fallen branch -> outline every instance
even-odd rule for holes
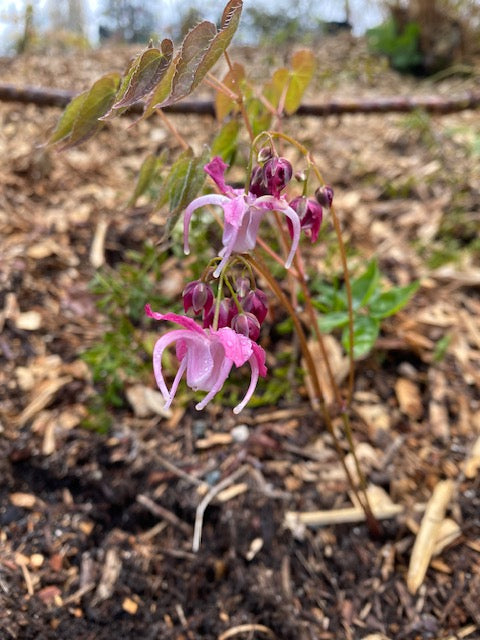
[[[337,115],[361,113],[366,114],[374,113],[403,112],[410,112],[417,109],[421,109],[430,113],[443,114],[478,108],[480,104],[480,92],[470,92],[455,98],[445,98],[438,96],[433,96],[422,98],[398,97],[379,98],[362,100],[333,100],[320,104],[302,104],[294,115],[322,117],[330,115]],[[0,101],[11,102],[30,103],[43,106],[65,107],[76,94],[75,92],[56,89],[36,87],[20,87],[10,84],[0,84]],[[191,100],[178,103],[165,107],[164,111],[174,114],[187,114],[215,116],[214,101],[199,100],[195,101]],[[129,113],[143,113],[143,104],[137,104],[130,108]]]

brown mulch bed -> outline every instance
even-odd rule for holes
[[[173,148],[175,143],[155,119],[126,132],[125,121],[115,121],[85,146],[59,154],[40,146],[60,115],[56,109],[0,103],[0,228],[2,236],[0,275],[0,639],[95,638],[194,638],[373,639],[480,638],[480,514],[478,437],[480,433],[480,258],[469,245],[480,218],[479,159],[474,143],[479,137],[478,112],[465,112],[424,120],[395,115],[310,119],[292,122],[293,133],[312,148],[334,190],[347,241],[364,260],[375,254],[388,281],[403,285],[418,277],[423,285],[409,307],[385,323],[374,353],[358,363],[351,421],[368,481],[383,489],[403,513],[383,522],[381,537],[372,538],[363,522],[316,527],[292,525],[286,514],[351,507],[348,485],[321,420],[312,411],[304,388],[278,406],[244,410],[239,417],[212,405],[203,413],[177,407],[169,417],[140,412],[134,402],[115,412],[108,436],[83,429],[87,401],[95,391],[80,352],[100,338],[104,327],[88,285],[95,271],[90,251],[100,223],[107,222],[106,259],[113,261],[160,230],[142,208],[125,208],[143,155],[161,145]],[[325,72],[309,96],[311,102],[328,95],[450,94],[471,88],[476,79],[447,79],[438,84],[402,78],[378,67],[373,72],[363,45],[340,38],[317,52]],[[104,71],[123,68],[129,52],[104,51],[49,58],[37,54],[3,61],[0,81],[82,90]],[[412,548],[425,505],[442,478],[455,482],[448,513],[460,531],[432,562],[415,596],[405,584]],[[197,149],[210,140],[215,126],[209,118],[176,117],[178,129]],[[426,263],[433,247],[441,246],[447,226],[458,241],[456,259],[436,269]],[[197,508],[209,489],[224,479],[227,486],[205,509],[200,550],[191,552]],[[311,262],[321,270],[326,259],[335,261],[326,245],[314,248]],[[340,376],[344,363],[334,340],[329,345]],[[448,335],[445,357],[435,358],[437,343]],[[172,278],[172,292],[179,295],[183,283]]]

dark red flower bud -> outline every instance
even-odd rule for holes
[[[269,193],[265,180],[264,169],[262,166],[256,166],[252,171],[250,183],[249,188],[249,192],[258,197],[270,194]]]
[[[198,314],[203,310],[206,314],[211,308],[214,301],[214,294],[212,289],[209,285],[202,281],[192,281],[186,285],[182,295],[183,297],[183,303],[185,312],[192,308],[194,313]]]
[[[260,323],[255,315],[251,313],[246,312],[235,315],[231,322],[231,328],[237,333],[242,334],[250,338],[251,340],[256,341],[260,334]]]
[[[297,197],[289,203],[290,207],[294,209],[298,213],[302,229],[310,239],[312,243],[317,240],[323,216],[323,211],[321,206],[318,201],[312,198],[301,197]],[[287,219],[290,236],[293,237],[293,228],[289,219]]]
[[[257,156],[257,160],[259,163],[263,163],[270,159],[271,158],[273,154],[272,150],[270,146],[267,146],[260,149]]]
[[[231,299],[223,298],[220,303],[217,329],[231,326],[231,321],[233,317],[237,312],[236,306]],[[215,308],[214,304],[209,311],[203,315],[203,327],[207,328],[212,326],[214,320]]]
[[[332,204],[334,193],[333,189],[330,185],[325,185],[318,188],[315,193],[315,197],[319,204],[327,208],[330,208]]]
[[[258,289],[250,290],[242,302],[242,307],[245,312],[253,314],[261,325],[265,319],[268,312],[268,308],[267,297],[265,293]]]
[[[237,278],[235,284],[236,292],[239,298],[242,299],[246,296],[249,291],[250,291],[251,287],[250,279],[244,276],[242,276]]]
[[[293,169],[291,163],[286,158],[280,157],[273,157],[264,164],[264,179],[268,189],[268,193],[275,197],[279,197],[280,193],[286,186],[291,179],[293,174]]]

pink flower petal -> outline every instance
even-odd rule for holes
[[[187,256],[190,252],[189,248],[188,237],[190,223],[193,212],[201,207],[208,205],[214,205],[223,207],[226,203],[230,202],[230,198],[224,195],[214,194],[210,194],[198,197],[191,202],[187,207],[184,214],[184,251]]]
[[[228,166],[221,157],[217,156],[204,166],[204,170],[213,180],[219,189],[223,194],[229,195],[233,192],[232,187],[226,184],[224,176],[226,170]]]
[[[248,206],[245,201],[245,198],[241,195],[232,199],[223,206],[224,210],[224,216],[225,224],[228,224],[235,228],[239,228],[241,225],[245,214],[248,210]]]
[[[233,361],[237,367],[241,366],[251,357],[253,349],[252,350],[253,341],[244,335],[236,333],[234,330],[228,327],[225,327],[212,333],[222,345],[225,352],[225,356]]]
[[[185,316],[169,312],[165,314],[160,313],[152,311],[151,307],[148,303],[145,307],[145,311],[148,316],[154,319],[159,320],[164,320],[174,322],[184,327],[189,330],[194,331],[203,335],[204,331],[192,318]]]

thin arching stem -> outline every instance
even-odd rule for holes
[[[309,350],[307,339],[299,318],[289,300],[280,287],[277,282],[268,269],[263,263],[257,255],[254,259],[251,255],[248,259],[260,275],[265,279],[273,293],[278,299],[289,314],[294,324],[299,340],[300,345],[315,393],[318,399],[321,412],[328,430],[333,440],[336,451],[350,485],[359,503],[362,507],[365,513],[370,531],[375,535],[379,535],[379,525],[371,510],[365,490],[363,489],[363,499],[361,499],[356,487],[353,477],[345,461],[345,457],[335,432],[331,418],[327,408],[319,380],[317,370],[310,349]]]
[[[353,306],[352,293],[347,260],[340,224],[333,205],[330,209],[333,224],[336,235],[344,274],[348,313],[349,347],[348,353],[349,359],[349,377],[347,401],[347,405],[350,404],[353,393],[354,381],[354,364],[353,351],[354,339],[353,316]],[[325,184],[323,177],[318,167],[308,149],[300,143],[286,134],[278,131],[271,131],[260,134],[254,141],[254,145],[259,144],[261,138],[265,136],[272,140],[272,138],[279,138],[284,140],[299,150],[306,158],[320,183]]]
[[[183,150],[187,151],[190,147],[189,145],[170,120],[164,113],[162,109],[157,108],[156,111],[164,124],[169,130],[181,146]]]

